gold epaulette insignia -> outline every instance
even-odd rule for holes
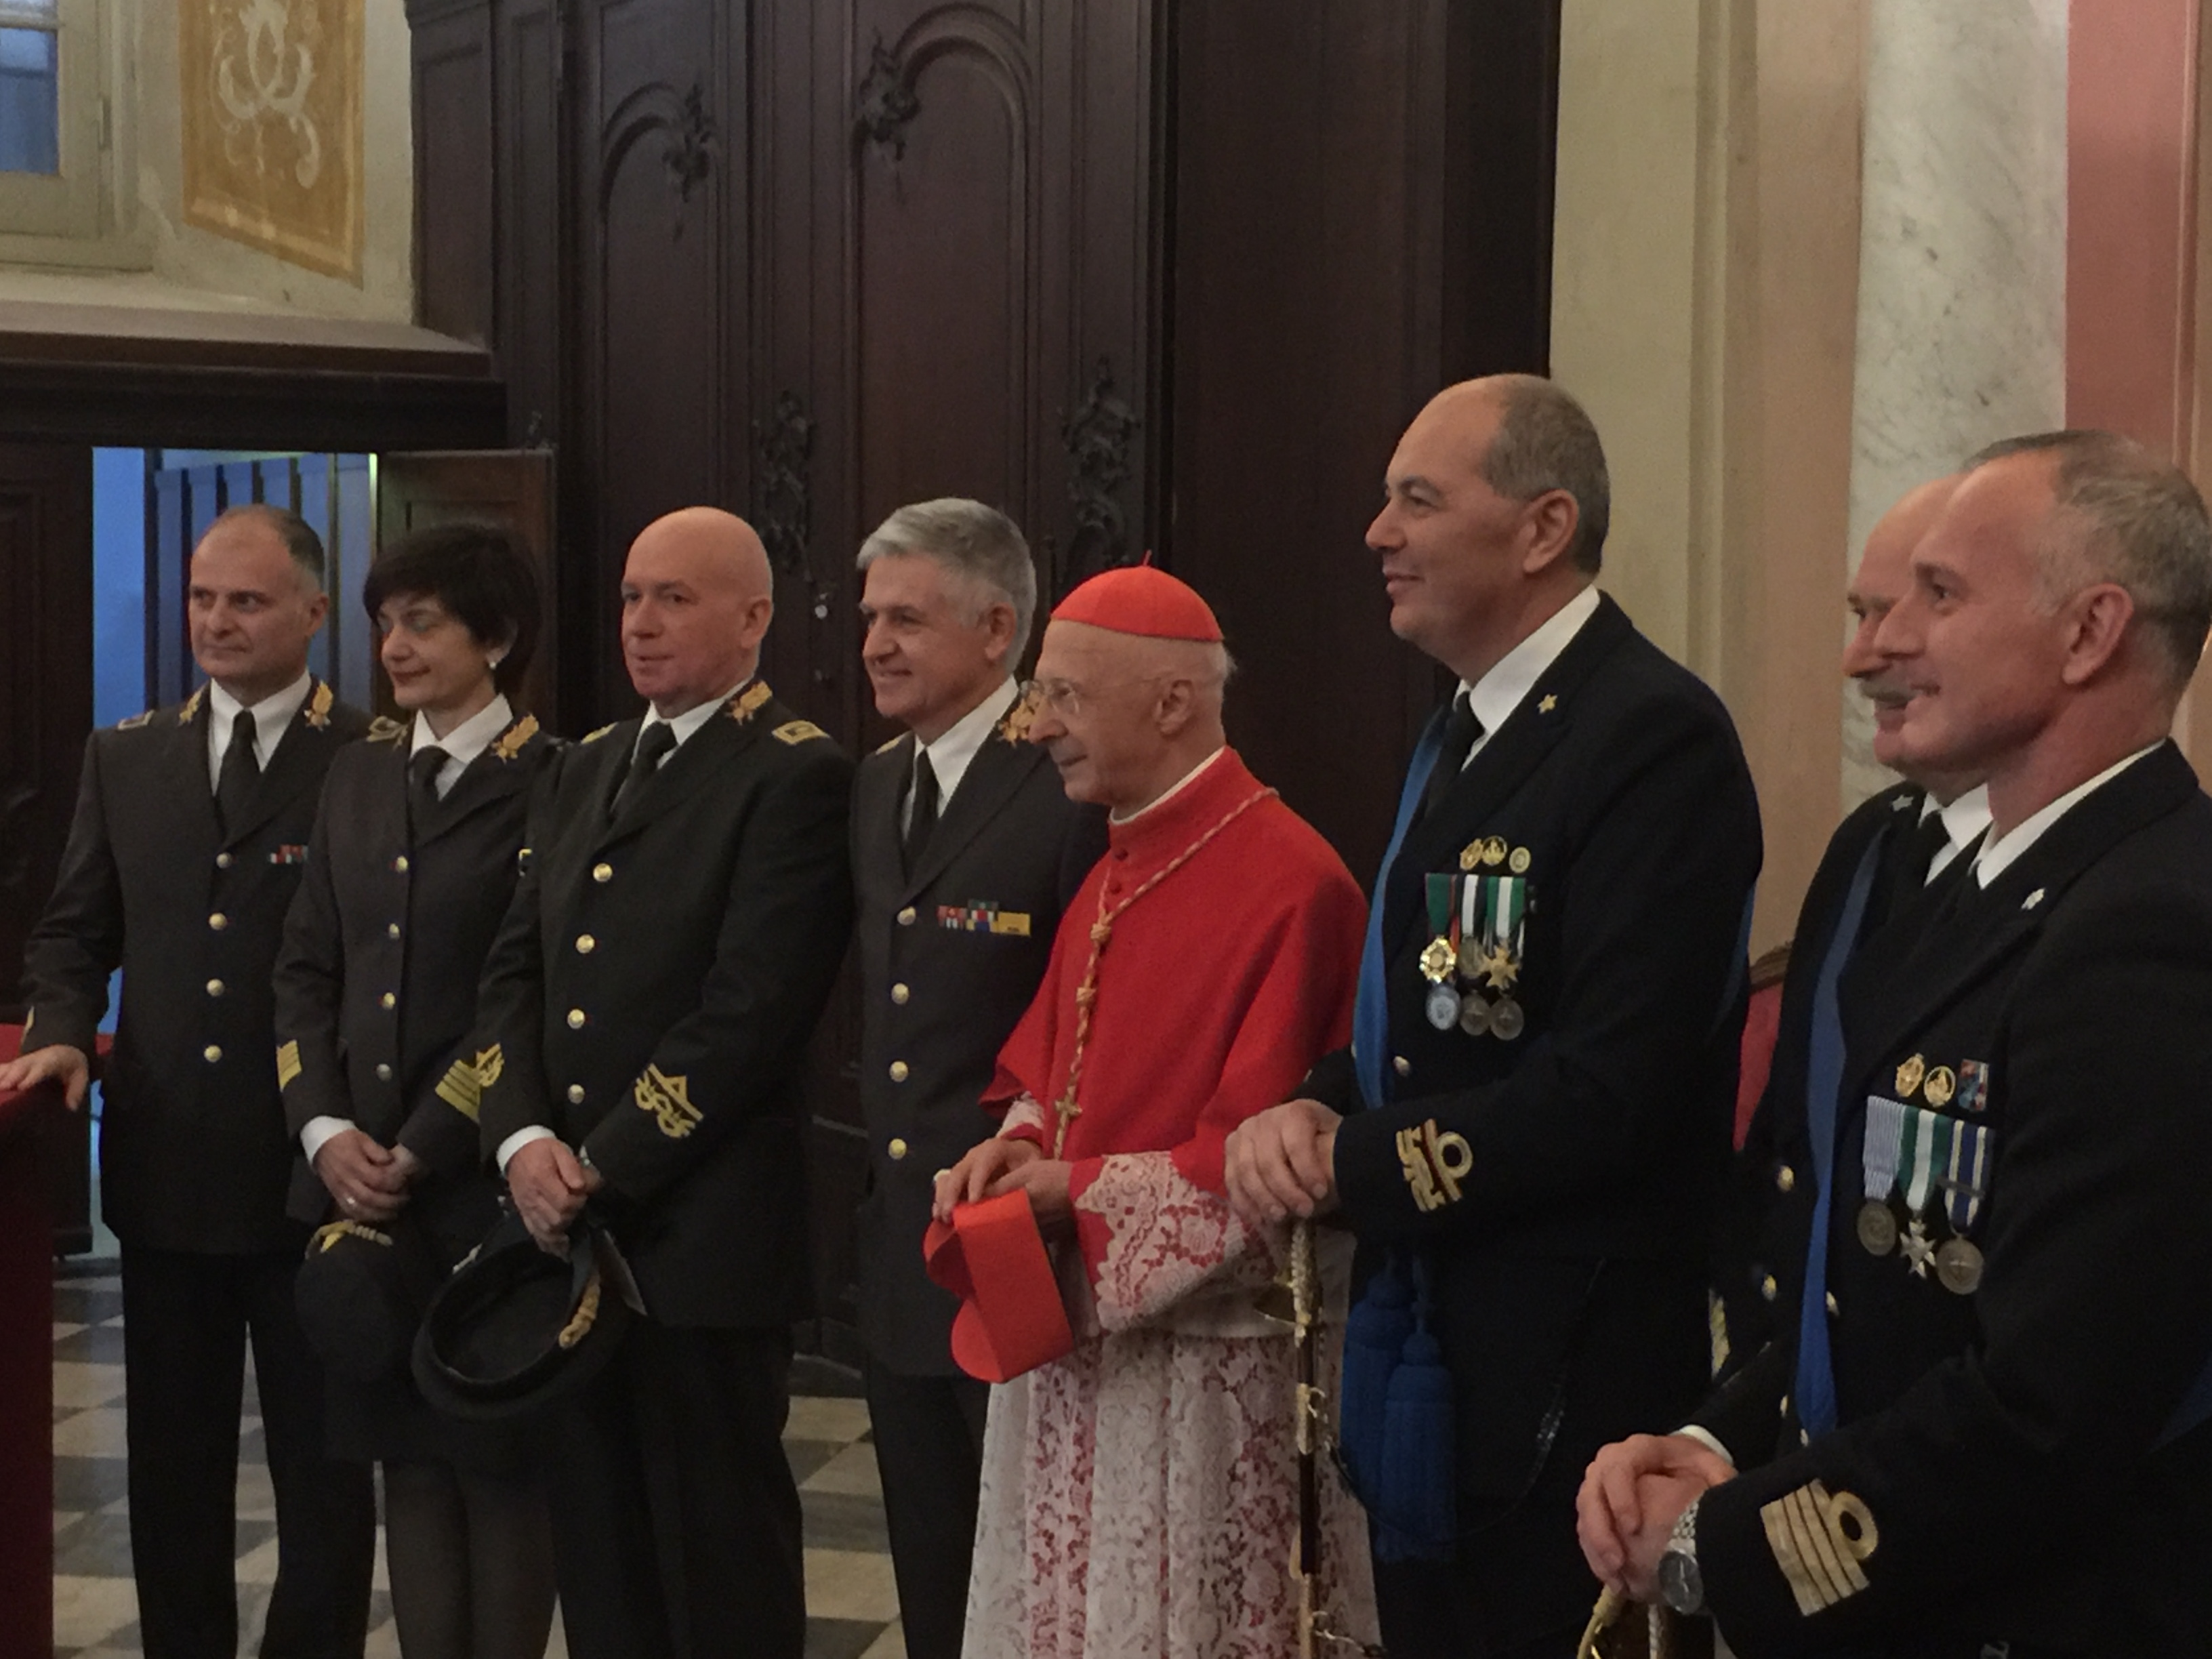
[[[335,696],[328,683],[318,681],[304,711],[305,722],[312,728],[321,729],[327,726],[330,714],[335,703]]]
[[[1878,1547],[1878,1531],[1869,1507],[1849,1492],[1830,1495],[1821,1482],[1816,1480],[1761,1507],[1760,1516],[1775,1562],[1790,1585],[1802,1615],[1810,1617],[1869,1588],[1863,1565]]]
[[[363,1224],[349,1220],[340,1220],[320,1226],[311,1237],[308,1253],[312,1255],[328,1251],[344,1237],[353,1237],[388,1248],[393,1244],[393,1240],[388,1234]]]
[[[897,746],[904,739],[904,733],[889,739],[878,746],[873,752],[879,755],[888,752]]]
[[[151,710],[127,717],[118,722],[117,730],[135,730],[149,725],[154,717]]]
[[[580,740],[580,744],[586,744],[596,742],[606,736],[614,727],[615,722],[611,722],[591,732]]]
[[[477,1054],[473,1066],[479,1089],[489,1089],[499,1080],[503,1072],[503,1051],[501,1044],[495,1042],[488,1048]]]
[[[730,709],[731,717],[741,725],[749,723],[760,708],[771,700],[774,693],[765,681],[757,679],[733,698]]]
[[[300,1045],[296,1040],[284,1042],[277,1048],[276,1057],[276,1071],[280,1091],[301,1074],[303,1069],[300,1054]]]
[[[436,1096],[472,1122],[479,1120],[482,1083],[477,1068],[466,1060],[456,1060],[435,1087]]]
[[[688,1079],[683,1076],[670,1076],[650,1064],[635,1084],[634,1095],[637,1108],[653,1115],[660,1133],[672,1139],[687,1138],[701,1120],[702,1113],[688,1100]]]
[[[373,719],[365,740],[374,744],[396,744],[406,737],[410,729],[406,723],[382,715],[378,715]]]
[[[1472,1170],[1472,1149],[1465,1138],[1455,1131],[1439,1133],[1434,1118],[1419,1126],[1400,1130],[1395,1138],[1404,1177],[1418,1209],[1425,1213],[1462,1198],[1459,1181]]]
[[[773,731],[773,737],[787,744],[794,744],[815,739],[827,739],[828,733],[811,720],[799,720],[785,723]]]
[[[179,716],[179,724],[190,724],[195,718],[206,696],[206,687],[203,685],[196,690],[181,707]]]
[[[502,762],[512,762],[518,757],[523,748],[540,728],[534,714],[526,714],[501,736],[493,745],[492,752]]]
[[[1036,715],[1038,698],[1035,690],[1028,690],[1019,696],[995,727],[996,735],[1003,741],[1012,744],[1025,742]]]

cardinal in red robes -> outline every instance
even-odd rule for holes
[[[1254,1307],[1276,1273],[1284,1238],[1247,1226],[1224,1196],[1224,1140],[1238,1122],[1283,1098],[1318,1057],[1346,1040],[1364,916],[1364,897],[1337,855],[1225,746],[1220,705],[1231,665],[1216,619],[1200,595],[1164,572],[1144,567],[1111,571],[1079,587],[1054,612],[1042,646],[1030,737],[1048,747],[1071,797],[1110,808],[1109,848],[1067,909],[1038,996],[1004,1048],[988,1105],[1004,1113],[1001,1131],[939,1178],[938,1210],[1021,1189],[1050,1237],[1074,1350],[993,1390],[964,1652],[971,1659],[1202,1659],[1296,1652],[1298,1597],[1290,1566],[1297,1525],[1295,1366],[1290,1334]],[[1374,1619],[1362,1520],[1338,1481],[1324,1479],[1323,1553],[1334,1628],[1371,1641]]]

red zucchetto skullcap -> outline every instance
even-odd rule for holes
[[[1194,588],[1164,571],[1145,564],[1109,569],[1084,582],[1066,596],[1051,614],[1054,621],[1080,623],[1120,633],[1152,637],[1218,643],[1224,638],[1212,611]]]

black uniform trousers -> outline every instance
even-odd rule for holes
[[[555,1540],[564,1631],[571,1659],[797,1659],[806,1644],[800,1501],[782,1446],[793,1346],[788,1331],[669,1327],[641,1318],[626,1333],[618,1352],[562,1412],[552,1477]]]
[[[278,1522],[278,1567],[260,1652],[265,1659],[360,1659],[364,1647],[376,1525],[369,1468],[325,1456],[320,1368],[299,1325],[293,1299],[297,1254],[201,1255],[125,1244],[120,1248],[125,1319],[130,1522],[143,1650],[149,1659],[234,1659],[238,1649],[235,1578],[235,1502],[244,1361],[249,1334]]]
[[[871,1359],[865,1371],[866,1389],[895,1573],[906,1651],[910,1659],[957,1659],[961,1650],[977,1515],[989,1384],[963,1375],[921,1375],[896,1372]]]

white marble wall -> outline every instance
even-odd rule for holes
[[[1868,56],[1849,546],[1852,567],[1873,524],[1899,496],[1996,437],[2063,425],[2064,410],[2067,0],[1871,0]],[[1870,754],[1871,725],[1862,702],[1846,690],[1843,788],[1847,808],[1888,781]]]

